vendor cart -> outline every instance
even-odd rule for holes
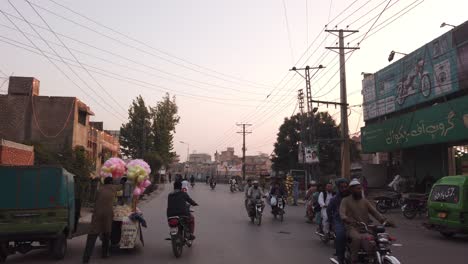
[[[122,216],[117,214],[115,215],[112,223],[111,240],[111,244],[112,248],[125,249],[131,249],[136,248],[140,246],[144,246],[144,242],[142,230],[141,225],[139,221],[134,221],[128,216]]]

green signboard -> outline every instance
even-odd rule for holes
[[[464,82],[468,73],[468,23],[464,23],[453,30],[446,33],[405,56],[374,74],[367,74],[362,82],[363,108],[364,120],[369,120],[395,112],[456,92],[464,87]]]
[[[377,123],[373,124],[367,125],[361,129],[361,137],[363,152],[367,153],[376,152],[382,152],[428,144],[456,142],[463,140],[468,140],[468,96],[464,96],[459,98],[406,114]]]

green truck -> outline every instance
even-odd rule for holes
[[[67,249],[67,239],[71,238],[74,232],[76,217],[79,213],[75,204],[75,192],[74,175],[59,166],[0,166],[0,191],[1,195],[0,204],[0,262],[4,262],[8,256],[18,252],[24,254],[34,249],[48,249],[52,257],[56,259],[63,259]]]

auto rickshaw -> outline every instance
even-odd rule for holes
[[[448,176],[438,180],[433,186],[428,201],[428,208],[429,220],[426,224],[427,228],[438,231],[444,236],[449,238],[457,234],[468,234],[468,176]]]

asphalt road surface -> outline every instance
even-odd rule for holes
[[[243,203],[243,192],[230,193],[227,185],[220,185],[213,191],[203,183],[198,183],[189,195],[201,205],[194,208],[196,220],[196,239],[192,248],[185,248],[181,259],[173,257],[170,242],[165,240],[169,232],[165,215],[167,199],[167,195],[171,188],[167,185],[164,192],[141,208],[148,223],[148,228],[144,230],[145,246],[134,250],[123,251],[121,250],[113,251],[110,259],[100,259],[100,247],[98,241],[91,263],[136,263],[150,263],[231,264],[267,263],[272,264],[330,263],[329,259],[334,252],[332,245],[323,245],[315,234],[316,226],[305,222],[303,206],[293,207],[286,207],[285,222],[274,221],[267,206],[261,226],[254,226],[247,218]],[[403,263],[468,263],[468,237],[458,237],[448,240],[437,233],[426,230],[421,226],[421,219],[410,220],[402,219],[400,212],[396,211],[388,215],[398,223],[398,228],[388,230],[404,247],[394,247],[394,254]],[[69,240],[68,256],[62,261],[56,262],[48,257],[46,252],[38,250],[24,255],[10,256],[6,263],[81,263],[86,237],[79,237]]]

